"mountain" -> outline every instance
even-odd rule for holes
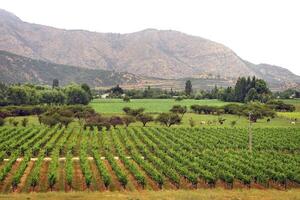
[[[57,64],[29,58],[21,56],[4,51],[0,51],[0,81],[6,83],[33,83],[51,85],[54,78],[59,79],[61,84],[63,85],[74,82],[79,83],[87,83],[92,86],[103,87],[110,87],[119,84],[125,85],[136,84],[140,83],[140,78],[135,75],[123,72],[116,72],[98,69],[88,69],[65,65]]]
[[[164,30],[148,29],[138,32],[126,34],[106,33],[100,33],[81,30],[69,30],[59,29],[47,26],[29,23],[23,21],[14,15],[4,10],[0,10],[0,50],[4,50],[35,59],[66,65],[76,66],[91,69],[99,69],[120,72],[126,72],[143,76],[167,79],[183,79],[188,77],[196,79],[205,80],[209,79],[214,80],[218,79],[233,82],[240,76],[255,76],[266,79],[272,88],[277,90],[289,87],[300,87],[300,77],[283,68],[263,64],[259,65],[255,65],[242,59],[226,46],[203,38],[189,35],[180,32],[169,30]],[[281,75],[283,71],[285,76]]]

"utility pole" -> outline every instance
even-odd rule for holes
[[[252,113],[250,111],[249,113],[249,131],[248,129],[249,133],[249,136],[248,134],[249,140],[249,152],[252,153],[252,131],[251,127],[252,129],[251,124],[251,117]]]

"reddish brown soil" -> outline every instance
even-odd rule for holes
[[[97,164],[93,161],[95,160],[91,160],[90,162],[91,170],[93,174],[93,182],[92,186],[91,186],[93,190],[103,191],[107,190],[106,189],[101,177],[96,165]]]
[[[124,190],[115,174],[108,161],[106,160],[104,160],[104,163],[110,175],[111,175],[112,181],[111,185],[109,186],[109,190],[112,191],[122,191]]]
[[[146,185],[145,189],[147,189],[156,190],[154,191],[160,190],[160,189],[157,183],[148,176],[146,172],[138,165],[136,164],[137,167],[140,172],[142,172],[146,179]],[[135,162],[133,159],[132,161],[135,163]]]
[[[233,188],[238,189],[248,188],[250,187],[244,184],[240,181],[238,180],[234,180],[233,184]]]
[[[83,191],[87,189],[87,187],[85,183],[84,177],[81,170],[80,166],[79,161],[75,160],[73,162],[74,171],[74,175],[73,179],[72,188],[77,191]]]
[[[49,164],[50,162],[48,161],[44,161],[41,167],[40,176],[39,180],[40,180],[37,186],[34,190],[35,191],[40,192],[44,192],[48,191],[48,175],[47,177],[48,173]]]
[[[202,179],[198,179],[198,181],[197,188],[201,188],[200,189],[204,188],[208,189],[206,188],[211,188],[215,186],[211,186],[208,184]]]
[[[65,189],[66,184],[65,171],[65,161],[61,160],[60,162],[59,160],[59,166],[58,179],[57,190],[60,191],[66,191],[66,187]]]
[[[21,192],[25,190],[26,188],[26,183],[29,176],[31,172],[34,165],[34,161],[30,161],[28,164],[27,168],[25,170],[23,175],[17,188],[15,192]]]
[[[128,178],[128,183],[126,187],[126,189],[130,190],[131,191],[137,190],[139,191],[143,190],[142,186],[139,184],[131,172],[128,170],[127,169],[121,161],[122,160],[118,160],[117,162],[121,169],[125,172],[126,172],[126,174]]]
[[[193,186],[191,182],[190,182],[186,179],[183,177],[181,177],[180,184],[180,188],[183,189],[196,189],[196,186]]]

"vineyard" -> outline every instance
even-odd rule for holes
[[[33,126],[26,128],[5,126],[0,128],[0,192],[22,192],[71,191],[122,191],[174,189],[188,189],[221,187],[228,188],[276,188],[280,189],[300,187],[300,128],[262,128],[253,130],[253,150],[250,154],[248,147],[248,131],[244,128],[176,128],[148,127],[115,128],[108,131],[88,130],[72,127],[68,128]]]

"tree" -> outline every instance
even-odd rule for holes
[[[177,114],[171,113],[161,113],[161,115],[160,113],[156,119],[156,121],[160,122],[162,124],[167,125],[165,126],[169,127],[175,124],[179,124],[181,123],[181,119]]]
[[[255,88],[251,88],[248,92],[246,96],[244,101],[247,102],[254,101],[258,99],[258,94]]]
[[[245,77],[240,77],[242,78],[238,78],[238,79],[235,86],[235,100],[239,102],[243,102],[247,93],[247,81]]]
[[[136,122],[135,121],[135,118],[132,116],[124,116],[122,119],[124,123],[126,126],[127,127],[132,123]]]
[[[144,108],[133,109],[129,107],[124,107],[123,110],[127,115],[130,115],[135,117],[144,112]]]
[[[138,115],[137,116],[137,120],[141,122],[142,122],[143,126],[146,126],[147,123],[153,121],[153,117],[151,115],[142,113]]]
[[[88,84],[84,83],[81,85],[81,88],[87,93],[89,100],[90,101],[91,101],[93,96],[92,95],[91,89],[90,88]]]
[[[112,116],[109,121],[109,122],[114,128],[118,125],[123,125],[123,121],[121,117],[117,116]]]
[[[20,86],[10,86],[8,90],[8,102],[12,104],[17,105],[27,104],[28,100],[29,99],[28,94],[25,88]]]
[[[187,80],[185,84],[185,92],[187,96],[190,96],[192,92],[192,84],[190,80]]]
[[[86,105],[88,104],[90,100],[87,93],[82,88],[77,85],[72,85],[66,88],[67,104],[82,104]]]
[[[58,79],[53,79],[52,88],[52,89],[60,87],[59,86],[59,80]]]
[[[61,105],[65,103],[66,97],[66,95],[60,90],[54,89],[52,90],[45,90],[41,92],[41,94],[40,103],[51,104]]]
[[[170,110],[170,112],[177,114],[178,114],[181,116],[181,120],[182,119],[184,115],[187,111],[187,107],[185,106],[178,105],[174,105]]]
[[[119,95],[124,93],[123,89],[118,85],[117,86],[110,89],[111,92],[115,95]]]

